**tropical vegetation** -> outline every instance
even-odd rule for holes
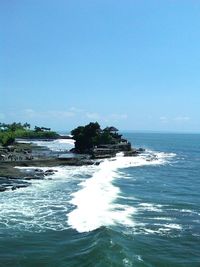
[[[0,123],[0,144],[4,146],[7,146],[13,144],[16,138],[57,138],[59,135],[55,132],[53,131],[49,128],[35,126],[35,127],[32,131],[31,126],[29,123],[23,123],[25,124],[15,122],[10,124]]]
[[[110,144],[118,144],[121,139],[121,135],[117,133],[118,130],[114,127],[106,127],[106,128],[102,130],[99,125],[98,122],[90,122],[90,123],[84,126],[80,126],[76,128],[71,131],[72,136],[75,141],[75,151],[79,153],[87,153],[91,151],[95,146]]]

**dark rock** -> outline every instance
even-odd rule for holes
[[[124,152],[124,156],[126,157],[137,156],[139,152],[137,150],[131,149],[133,150]]]
[[[139,152],[145,152],[145,149],[144,148],[140,148],[136,150]]]
[[[6,188],[1,186],[0,188],[0,192],[2,192],[6,191]]]
[[[94,164],[95,165],[97,166],[101,164],[100,163],[103,161],[95,161]]]
[[[40,175],[36,175],[32,177],[32,179],[36,179],[41,180],[39,179],[44,179],[44,174]]]
[[[54,173],[56,171],[52,169],[48,169],[50,170],[46,170],[45,173]]]
[[[149,161],[158,160],[158,159],[157,155],[153,154],[154,155],[149,155],[146,159],[146,161]]]
[[[56,171],[52,169],[48,170],[46,170],[44,174],[45,176],[50,175],[56,174],[55,173]]]
[[[88,160],[90,159],[86,160],[87,159],[84,160],[83,160],[80,162],[84,165],[93,165],[95,162],[92,160]]]
[[[59,135],[57,139],[72,139],[72,137],[68,135],[63,136],[65,135]]]
[[[14,185],[16,186],[12,186],[11,189],[12,191],[20,188],[24,188],[28,186],[29,185]]]
[[[30,180],[35,178],[32,176],[28,176],[23,178],[26,180]]]
[[[29,183],[22,180],[20,179],[22,178],[17,179],[19,178],[7,177],[0,177],[0,192],[3,192],[7,190],[15,190],[19,188],[23,188],[28,186],[29,184]]]

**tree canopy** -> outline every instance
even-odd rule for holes
[[[91,151],[95,146],[106,144],[113,144],[118,143],[121,137],[116,131],[117,131],[117,129],[113,127],[108,127],[103,130],[101,129],[99,124],[97,123],[99,122],[90,122],[90,123],[84,126],[80,126],[72,130],[71,133],[75,142],[75,151],[79,153],[87,153]]]
[[[23,123],[25,124],[19,123],[14,122],[10,124],[2,123],[0,123],[0,144],[4,146],[7,146],[12,144],[15,140],[15,138],[57,138],[59,135],[55,132],[49,130],[51,130],[50,128],[42,127],[35,126],[34,130],[31,130],[30,127],[31,127],[29,123]]]

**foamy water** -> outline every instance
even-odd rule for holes
[[[49,141],[44,141],[34,140],[28,141],[30,140],[17,141],[20,143],[32,143],[39,146],[44,146],[48,148],[53,151],[64,151],[69,150],[74,147],[74,140],[72,139],[55,139],[57,140]]]
[[[116,201],[120,194],[120,189],[111,183],[120,176],[118,171],[123,168],[151,165],[165,164],[168,158],[174,157],[174,154],[156,153],[148,152],[136,157],[123,157],[123,154],[118,154],[116,158],[103,161],[90,179],[88,179],[80,184],[81,188],[80,190],[72,194],[72,198],[71,203],[77,207],[73,211],[68,214],[68,224],[79,232],[86,232],[91,231],[100,227],[117,224],[121,224],[129,226],[134,226],[134,213],[137,212],[136,208],[126,205],[119,205]],[[144,208],[153,209],[157,211],[158,207],[154,207],[150,204],[140,204]]]
[[[137,146],[153,149],[164,152],[147,151],[138,157],[124,158],[120,154],[115,159],[103,160],[99,166],[66,166],[55,168],[58,172],[41,180],[29,180],[30,186],[13,191],[0,192],[0,265],[5,266],[66,266],[71,267],[84,265],[90,267],[118,266],[122,267],[139,266],[178,266],[182,265],[193,266],[199,266],[200,237],[199,232],[200,219],[199,200],[199,155],[200,151],[199,146],[200,139],[199,135],[127,134],[129,140]],[[49,146],[54,144],[48,141]],[[62,148],[66,149],[65,143]],[[45,170],[50,168],[41,168]]]
[[[66,217],[67,212],[69,212],[70,205],[69,201],[73,188],[71,184],[72,181],[76,181],[80,182],[82,178],[80,175],[86,176],[86,167],[54,167],[53,169],[57,171],[54,175],[48,176],[41,180],[34,180],[28,181],[32,184],[30,186],[13,191],[6,191],[1,194],[0,209],[0,228],[5,227],[10,230],[29,231],[34,231],[38,232],[45,231],[48,229],[57,230],[63,230],[68,228]],[[35,167],[19,167],[19,169],[35,169]],[[36,169],[41,169],[45,171],[50,168],[38,168]],[[87,173],[89,173],[88,169]]]
[[[71,227],[75,229],[79,232],[88,232],[103,226],[111,226],[117,224],[135,227],[134,214],[141,210],[152,210],[157,211],[160,207],[146,203],[142,203],[137,207],[119,204],[118,199],[122,198],[120,188],[113,184],[115,179],[122,178],[120,170],[130,167],[133,168],[139,166],[165,164],[172,155],[161,153],[156,153],[148,152],[144,154],[136,157],[124,157],[119,153],[116,158],[103,160],[99,166],[70,167],[69,166],[52,168],[58,171],[53,176],[48,176],[43,180],[30,180],[31,185],[26,188],[22,188],[15,191],[8,191],[1,194],[0,213],[0,227],[3,225],[10,229],[26,230],[31,231],[45,231],[46,229],[59,230],[65,229]],[[41,169],[45,171],[50,168],[46,167]],[[18,167],[22,169],[27,169],[27,167]],[[135,198],[131,197],[132,201]]]

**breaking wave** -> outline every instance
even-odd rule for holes
[[[120,188],[113,183],[115,179],[123,178],[120,171],[125,168],[129,168],[148,165],[158,165],[167,163],[175,154],[157,153],[147,152],[136,157],[124,157],[119,153],[115,158],[103,160],[98,166],[94,165],[90,166],[74,167],[65,166],[61,167],[55,167],[52,169],[57,170],[53,175],[49,176],[42,180],[31,180],[31,186],[13,191],[8,191],[1,193],[0,214],[0,227],[6,228],[11,230],[44,231],[48,229],[59,231],[70,227],[80,232],[86,232],[94,230],[102,226],[125,225],[135,227],[134,214],[141,209],[146,209],[151,210],[160,209],[160,207],[144,203],[136,207],[126,204],[119,204],[118,200],[122,197],[120,194]],[[45,170],[49,168],[39,168]]]
[[[134,221],[133,216],[135,212],[137,212],[136,208],[126,205],[117,204],[117,199],[120,194],[120,189],[111,183],[120,176],[119,170],[123,168],[151,165],[157,165],[166,163],[168,159],[174,156],[174,154],[159,153],[153,153],[150,151],[135,157],[124,157],[119,153],[116,158],[108,160],[109,159],[103,161],[90,179],[88,179],[80,184],[81,189],[71,195],[72,197],[71,203],[77,207],[74,210],[68,214],[68,224],[79,232],[86,232],[94,230],[102,226],[108,226],[116,224],[121,224],[129,226],[134,226]],[[150,204],[145,204],[148,209],[153,208]]]

